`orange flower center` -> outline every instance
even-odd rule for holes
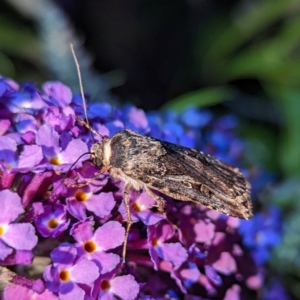
[[[151,243],[153,247],[157,246],[158,245],[158,241],[157,238],[153,237],[155,238],[152,238]]]
[[[103,280],[101,283],[101,290],[108,290],[111,286],[110,287],[110,282],[107,280]]]
[[[63,270],[59,273],[59,277],[61,281],[65,282],[70,280],[70,274],[68,270]]]
[[[93,253],[97,248],[96,244],[92,241],[89,241],[85,243],[84,246],[85,251],[89,253]]]
[[[48,221],[48,227],[51,229],[55,229],[58,225],[59,224],[57,220],[56,219],[52,219]]]
[[[138,203],[134,202],[132,205],[132,209],[137,212],[140,212],[141,210],[140,205],[139,207]]]
[[[51,157],[49,160],[49,162],[53,165],[60,165],[61,163],[59,158],[55,157]]]
[[[78,190],[75,195],[75,197],[77,201],[82,202],[86,201],[88,197],[87,193],[83,192],[85,191],[79,190]]]

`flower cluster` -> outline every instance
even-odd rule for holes
[[[4,299],[16,299],[16,295],[22,293],[24,299],[113,299],[182,299],[185,295],[192,299],[212,298],[217,299],[255,299],[263,283],[263,278],[248,247],[239,231],[240,220],[218,213],[200,205],[167,199],[166,216],[155,211],[155,201],[144,191],[130,191],[130,209],[134,224],[129,234],[126,259],[123,264],[122,247],[125,238],[126,212],[123,200],[124,183],[112,179],[105,173],[92,180],[99,170],[90,161],[88,152],[93,142],[89,130],[76,121],[77,116],[83,118],[82,98],[73,96],[69,88],[58,82],[49,82],[44,84],[41,91],[29,83],[20,87],[13,81],[2,78],[0,82],[0,203],[2,209],[0,216],[0,266],[15,266],[21,264],[30,264],[35,257],[51,257],[51,264],[46,267],[41,279],[35,280],[15,274],[4,291]],[[215,119],[210,112],[189,108],[182,114],[171,112],[160,114],[153,112],[147,115],[129,104],[121,109],[113,108],[108,104],[100,103],[88,106],[89,121],[93,129],[105,136],[110,136],[123,129],[128,128],[140,133],[189,147],[197,147],[228,162],[237,165],[243,146],[232,132],[238,121],[230,116]],[[95,136],[96,141],[101,141],[101,136]]]

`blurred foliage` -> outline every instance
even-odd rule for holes
[[[233,94],[233,89],[229,87],[216,87],[214,88],[205,88],[187,93],[176,98],[163,105],[161,109],[170,109],[178,111],[183,111],[188,106],[195,106],[202,107],[214,105],[224,101],[224,99],[230,99]]]
[[[0,14],[0,58],[1,74],[8,77],[19,79],[29,78],[37,81],[42,82],[45,77],[42,67],[42,59],[41,42],[40,38],[32,27],[26,22],[20,19],[16,21],[8,17],[5,13]]]

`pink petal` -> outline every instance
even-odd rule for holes
[[[70,229],[70,234],[80,243],[88,241],[93,238],[94,233],[93,232],[93,226],[94,224],[93,217],[90,217],[86,219],[78,222],[74,224],[71,230]]]
[[[215,225],[212,223],[208,223],[200,220],[200,221],[195,224],[194,229],[195,235],[196,233],[195,241],[200,243],[204,243],[211,240],[214,237],[215,233]]]
[[[28,300],[33,299],[34,291],[25,287],[18,285],[9,285],[4,289],[3,300],[10,300],[14,299],[23,300]]]
[[[25,265],[29,265],[31,264],[34,257],[32,251],[28,250],[15,250],[14,252],[5,258],[5,261],[1,261],[2,265],[16,265],[20,264]],[[10,247],[9,249],[11,249]]]
[[[70,142],[65,150],[61,152],[60,157],[63,164],[72,164],[83,154],[87,152],[88,152],[88,148],[86,144],[82,140],[76,139],[71,141]],[[89,159],[89,154],[87,154],[80,158],[76,163],[75,167],[81,167],[83,161]]]
[[[158,223],[160,221],[166,219],[166,216],[163,215],[159,213],[155,213],[149,210],[150,211],[142,211],[138,213],[138,216],[141,221],[146,225],[154,225]]]
[[[67,204],[67,208],[70,214],[71,214],[76,218],[80,220],[82,220],[86,218],[86,208],[84,204],[83,203],[76,200],[71,199],[67,199],[66,204]]]
[[[98,264],[100,271],[101,274],[103,274],[111,271],[119,264],[120,260],[120,256],[116,254],[112,253],[108,253],[100,251],[97,251],[91,255],[91,258]]]
[[[112,294],[108,291],[104,291],[106,292],[101,292],[98,297],[97,299],[100,300],[116,300],[116,299],[113,294]]]
[[[36,235],[35,236],[35,231],[34,227],[30,224],[26,223],[21,223],[17,224],[10,224],[2,237],[3,241],[9,245],[10,246],[18,250],[31,250],[36,246],[38,239]]]
[[[132,300],[136,299],[137,296],[139,291],[139,286],[132,275],[126,275],[124,276],[118,276],[111,280],[111,289],[112,293],[113,293],[121,298],[121,299],[126,300]]]
[[[164,260],[173,263],[175,267],[179,266],[187,259],[188,255],[186,250],[181,244],[177,242],[178,243],[169,243],[161,244],[158,248],[157,246],[158,255]]]
[[[1,207],[0,220],[0,224],[7,224],[13,221],[24,211],[23,208],[21,204],[21,200],[18,194],[14,193],[9,190],[3,190],[1,191],[0,192],[0,203]]]
[[[43,157],[42,149],[40,146],[36,145],[25,145],[23,150],[19,157],[18,168],[23,169],[28,169],[32,168],[37,165],[42,161]]]
[[[174,234],[174,229],[172,225],[170,223],[166,222],[160,222],[156,228],[156,235],[159,240],[163,242],[166,241],[171,238]]]
[[[43,91],[50,97],[52,97],[55,102],[57,102],[56,104],[63,107],[71,103],[72,99],[72,92],[70,88],[60,82],[53,81],[49,81],[49,82],[44,83],[42,87]]]
[[[59,134],[51,127],[45,124],[41,126],[36,135],[36,144],[39,145],[49,148],[58,148],[59,144]]]
[[[214,263],[213,262],[213,266],[216,270],[225,275],[229,275],[235,272],[237,269],[236,263],[234,259],[229,252],[222,252],[220,256],[219,260]]]
[[[234,285],[230,288],[227,290],[225,295],[224,300],[240,300],[240,296],[241,288],[240,286],[235,284],[236,285]]]
[[[75,265],[70,269],[72,278],[74,281],[78,283],[89,284],[93,282],[98,278],[99,274],[98,268],[96,264],[93,262],[87,259],[82,259]]]
[[[12,123],[8,120],[10,119],[3,119],[1,120],[0,121],[0,136],[2,136],[9,128],[11,124]]]
[[[159,259],[158,254],[155,248],[151,246],[149,246],[149,252],[151,260],[152,261],[154,265],[154,269],[157,270],[158,270],[159,263]]]
[[[3,260],[9,255],[13,252],[13,249],[4,244],[0,238],[0,260]]]
[[[86,203],[86,208],[90,211],[92,212],[99,217],[102,218],[110,214],[116,202],[115,201],[112,192],[106,193],[103,192],[98,195],[94,195],[90,197]]]
[[[74,283],[69,282],[66,284],[62,284],[61,283],[59,293],[60,291],[59,298],[57,299],[62,300],[84,300],[85,293],[83,289],[81,289],[78,285]]]
[[[97,243],[103,252],[104,251],[111,249],[113,249],[119,246],[124,242],[125,234],[125,230],[119,222],[113,221],[109,221],[111,222],[106,223],[101,227],[97,229],[94,236]]]

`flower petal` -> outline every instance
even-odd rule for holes
[[[110,282],[112,286],[111,287],[111,291],[122,299],[125,300],[132,300],[136,299],[137,296],[139,291],[139,286],[132,275],[125,275],[123,276],[118,276],[111,280]]]
[[[188,255],[186,249],[179,243],[164,243],[157,247],[158,254],[163,260],[168,261],[174,264],[175,268],[179,266],[187,259]]]
[[[35,230],[33,226],[31,224],[27,223],[20,223],[18,224],[10,224],[2,237],[3,241],[15,249],[20,250],[31,250],[36,246],[38,239],[36,235],[35,234]]]
[[[78,222],[73,225],[71,231],[70,229],[70,234],[80,243],[88,241],[93,238],[94,233],[93,232],[93,226],[94,222],[92,217],[90,217]]]
[[[116,202],[115,201],[112,192],[107,193],[103,192],[98,195],[93,195],[89,197],[88,201],[86,201],[86,208],[90,211],[92,212],[99,217],[102,218],[110,214]]]
[[[87,259],[82,259],[77,263],[70,269],[71,275],[73,280],[78,283],[89,284],[90,284],[96,280],[99,275],[99,273],[97,265],[93,262]]]
[[[110,221],[105,224],[101,227],[96,230],[95,233],[95,239],[99,247],[104,251],[111,249],[113,249],[119,246],[124,242],[125,234],[125,230],[119,222],[114,221]]]
[[[1,207],[0,220],[0,224],[7,224],[13,221],[24,211],[23,208],[21,204],[21,200],[18,194],[14,193],[9,190],[3,190],[1,191],[0,192],[0,203]]]
[[[5,244],[3,243],[1,239],[0,240],[0,260],[3,260],[9,255],[13,252],[13,249],[9,247]]]
[[[112,253],[108,253],[101,251],[97,251],[92,254],[91,257],[98,265],[100,270],[100,273],[103,274],[111,271],[119,264],[120,260],[120,256],[116,254]]]

